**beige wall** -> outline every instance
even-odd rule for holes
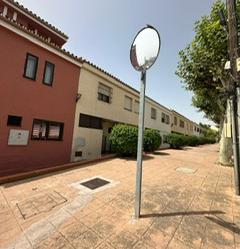
[[[123,84],[119,81],[92,66],[87,63],[84,63],[81,71],[78,92],[81,96],[76,105],[75,123],[74,128],[71,161],[74,161],[101,156],[102,141],[103,131],[106,136],[107,128],[117,123],[123,123],[135,125],[138,125],[138,113],[136,113],[134,108],[135,100],[139,102],[139,96],[138,92]],[[146,97],[145,122],[145,127],[156,129],[160,131],[161,135],[165,135],[171,132],[171,111],[156,103],[150,99]],[[109,123],[104,122],[103,130],[91,129],[78,127],[80,113],[95,116],[103,119]],[[112,88],[112,94],[111,103],[108,103],[98,100],[98,89],[99,83],[101,83]],[[124,110],[124,101],[125,95],[131,98],[133,102],[132,111]],[[168,125],[161,122],[162,111],[170,116],[170,122]],[[151,119],[151,106],[157,110],[157,119],[155,120]],[[74,157],[76,149],[83,151],[83,157]],[[85,139],[85,145],[79,146],[79,138]]]
[[[134,100],[138,98],[137,93],[123,86],[119,87],[120,83],[112,79],[100,71],[91,66],[85,63],[81,71],[78,94],[79,93],[81,94],[81,98],[77,103],[76,114],[82,113],[118,122],[131,124],[135,125],[138,119],[138,115],[135,113],[124,109],[124,96],[126,95]],[[108,103],[98,100],[98,88],[99,82],[103,83],[103,84],[112,88],[112,98],[111,103]]]
[[[198,124],[194,123],[192,124],[194,124],[193,135],[198,136],[200,136],[200,127]],[[197,131],[198,128],[199,130]],[[195,129],[196,126],[196,130]]]
[[[196,132],[195,134],[194,131],[194,122],[191,121],[185,117],[178,113],[174,111],[172,111],[172,126],[171,131],[173,132],[182,134],[187,135],[200,135]],[[184,123],[184,127],[180,127],[180,121],[181,119]],[[175,125],[174,118],[175,116],[177,119],[177,125]]]
[[[85,128],[81,127],[75,127],[74,132],[75,135],[73,139],[73,144],[72,148],[71,161],[73,162],[81,160],[92,159],[97,158],[101,155],[102,141],[103,130]],[[75,152],[78,151],[82,151],[82,157],[75,157]]]
[[[171,133],[171,111],[165,108],[155,104],[154,102],[147,99],[146,101],[145,114],[145,127],[159,130],[162,137],[162,141],[164,141],[164,136],[170,133]],[[162,120],[162,113],[164,113],[168,115],[169,117],[169,124],[163,123]],[[151,116],[151,109],[152,107],[156,109],[157,111],[156,119],[152,119]],[[166,144],[163,144],[164,147],[166,147]]]

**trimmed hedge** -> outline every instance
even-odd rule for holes
[[[214,138],[202,136],[200,136],[199,139],[199,143],[200,145],[207,144],[212,144],[216,143],[216,139]]]
[[[118,124],[113,127],[110,137],[110,139],[112,146],[113,151],[114,151],[124,156],[131,156],[131,155],[135,156],[137,153],[138,130],[138,128],[134,126],[121,124]],[[161,138],[160,133],[156,130],[150,129],[146,129],[144,132],[144,139],[143,143],[144,151],[151,152],[152,152],[160,147],[161,143]]]
[[[111,132],[110,139],[113,151],[125,156],[136,155],[137,153],[137,147],[138,131],[137,127],[132,126],[128,125],[118,124],[113,127]]]
[[[144,139],[143,143],[144,151],[147,152],[152,152],[156,150],[160,147],[161,143],[161,137],[159,131],[152,129],[145,129],[144,134]]]
[[[184,136],[177,134],[171,133],[173,134],[168,134],[166,137],[166,142],[169,144],[171,148],[178,149],[186,145],[186,141],[185,136]]]
[[[199,138],[196,136],[189,136],[187,137],[188,136],[185,137],[186,141],[186,145],[194,147],[198,145],[199,145]]]
[[[201,137],[193,136],[188,136],[172,133],[168,135],[167,134],[166,139],[167,143],[170,144],[170,147],[176,149],[178,149],[185,146],[196,146],[206,144],[212,144],[216,143],[216,142],[215,138],[200,136]]]

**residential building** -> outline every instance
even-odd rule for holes
[[[1,70],[0,89],[0,176],[4,176],[32,171],[69,162],[71,153],[72,139],[76,102],[76,97],[79,80],[80,70],[82,63],[80,59],[66,52],[62,47],[68,39],[66,35],[14,1],[10,0],[0,0],[0,64]]]
[[[193,135],[198,136],[202,135],[201,134],[201,128],[199,124],[193,122],[193,127],[194,127],[193,131]]]
[[[0,177],[40,170],[71,162],[100,157],[102,153],[111,152],[111,144],[109,138],[113,126],[120,123],[137,126],[139,117],[139,92],[114,76],[91,63],[67,52],[63,47],[68,38],[65,34],[13,0],[0,0],[0,63],[1,69],[0,90]],[[194,133],[194,123],[177,112],[172,111],[146,96],[145,107],[145,127],[158,130],[162,137],[162,147],[168,147],[165,137],[168,133],[175,132],[188,135]]]
[[[121,123],[138,126],[139,92],[134,89],[115,77],[89,62],[85,61],[82,65],[78,91],[80,98],[77,103],[76,109],[74,130],[71,161],[76,161],[100,157],[102,153],[111,151],[111,145],[109,139],[112,127],[116,124]],[[145,127],[159,130],[161,135],[163,136],[171,132],[171,128],[170,121],[171,111],[150,98],[146,97],[145,116]],[[163,120],[163,114],[166,119]]]
[[[172,116],[171,131],[172,133],[176,133],[186,135],[194,135],[199,136],[200,134],[200,126],[194,122],[174,110],[172,110]]]

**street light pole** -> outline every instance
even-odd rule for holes
[[[236,194],[240,196],[239,181],[240,176],[239,169],[240,171],[239,164],[240,162],[239,158],[240,154],[239,147],[239,122],[238,113],[239,111],[237,107],[239,102],[237,90],[238,74],[236,65],[236,61],[238,57],[238,38],[237,25],[236,8],[236,4],[235,0],[227,0],[228,25],[229,39],[229,54],[231,67],[231,71],[233,78],[230,87],[230,91],[232,94],[230,101],[231,101],[232,121],[233,148],[234,160],[234,170],[235,188]]]
[[[144,125],[145,103],[145,98],[146,78],[146,71],[142,71],[144,72],[141,72],[141,81],[140,94],[139,119],[138,134],[138,138],[137,157],[137,163],[136,182],[136,191],[135,196],[136,194],[135,203],[135,218],[139,219],[140,215],[141,201],[141,196],[142,176],[142,167],[143,147]]]

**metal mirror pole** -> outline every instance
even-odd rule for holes
[[[142,71],[141,74],[141,79],[140,98],[140,106],[139,117],[138,136],[138,143],[137,154],[137,158],[136,187],[135,209],[135,217],[137,220],[140,216],[141,202],[141,197],[142,177],[142,164],[143,150],[143,146],[144,126],[144,122],[145,102],[145,97],[146,77],[146,71]]]

